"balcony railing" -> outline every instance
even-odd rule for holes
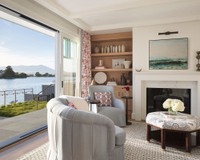
[[[24,94],[24,101],[26,101],[26,94],[28,94],[29,93],[32,97],[33,99],[33,88],[29,88],[27,89],[22,89],[12,90],[8,90],[0,91],[0,96],[4,96],[4,104],[6,107],[6,96],[10,95],[14,95],[14,100],[9,103],[13,103],[11,102],[15,103],[17,102],[17,97],[16,99],[17,95],[22,94]]]

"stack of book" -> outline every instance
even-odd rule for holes
[[[105,69],[105,66],[96,66],[95,69]]]
[[[108,80],[107,85],[112,85],[116,86],[118,84],[114,81],[109,81]]]
[[[167,112],[160,112],[160,114],[166,118],[179,118],[177,119],[182,118],[184,118],[182,119],[187,118],[187,115],[177,112],[177,115],[172,115]]]

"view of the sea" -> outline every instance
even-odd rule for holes
[[[24,78],[8,79],[0,79],[0,91],[8,90],[23,89],[33,88],[33,93],[35,94],[39,93],[42,89],[42,85],[46,85],[53,84],[55,79],[55,77],[26,77],[28,78]],[[10,104],[10,102],[14,100],[14,95],[7,95],[6,98],[6,104]],[[24,95],[22,94],[17,94],[16,98],[18,102],[23,102],[24,100]],[[3,92],[0,92],[0,105],[3,105],[4,103],[4,97],[1,93]]]

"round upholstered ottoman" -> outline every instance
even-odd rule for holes
[[[181,114],[183,115],[182,119],[181,117],[174,118],[167,118],[160,112],[153,112],[148,114],[146,118],[147,132],[146,136],[147,142],[150,142],[150,138],[151,139],[161,144],[162,151],[163,150],[165,150],[166,146],[168,146],[178,148],[186,148],[186,151],[189,155],[192,147],[195,147],[200,145],[200,118],[198,117],[187,114]],[[158,129],[151,130],[151,126],[152,126]],[[196,132],[196,135],[191,134],[192,132]],[[195,138],[194,143],[190,143],[194,141],[190,140]]]

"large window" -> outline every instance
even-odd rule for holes
[[[64,95],[68,95],[75,96],[76,94],[77,75],[78,65],[78,45],[76,41],[71,40],[67,38],[64,38],[63,41],[63,83],[63,93]]]

